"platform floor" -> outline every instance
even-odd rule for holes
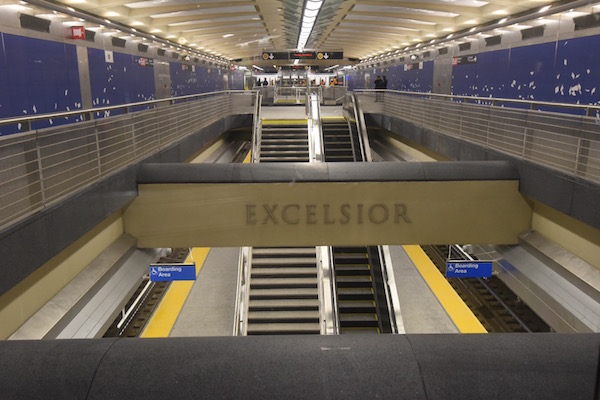
[[[232,336],[233,330],[239,248],[212,248],[183,307],[178,316],[169,337],[198,336]],[[458,330],[405,251],[402,246],[390,246],[390,252],[404,327],[406,333],[458,333]]]
[[[306,119],[306,111],[304,105],[301,106],[287,106],[267,107],[263,107],[261,111],[263,120],[276,119]],[[332,117],[343,116],[343,110],[341,106],[321,106],[321,113],[322,117]]]

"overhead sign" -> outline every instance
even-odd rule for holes
[[[486,278],[492,276],[492,261],[448,261],[446,267],[446,278]]]
[[[289,53],[287,52],[264,52],[262,55],[263,60],[288,60],[289,58]]]
[[[453,66],[465,64],[470,64],[477,63],[477,55],[468,55],[470,56],[453,57],[452,62]]]
[[[298,51],[294,52],[262,52],[262,59],[266,61],[275,60],[285,60],[306,59],[315,60],[343,59],[343,52],[333,51],[335,52],[321,51]]]
[[[289,52],[289,59],[315,59],[320,60],[339,59],[343,59],[343,52],[337,52],[315,51],[305,51],[301,52]]]
[[[196,268],[194,263],[190,264],[156,264],[150,265],[150,269],[149,273],[151,281],[156,282],[167,281],[190,280],[196,280]]]

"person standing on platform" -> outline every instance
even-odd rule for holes
[[[380,90],[383,89],[383,81],[380,75],[379,77],[379,74],[374,82],[374,87],[376,91],[376,102],[381,101],[382,97],[382,92],[381,94]]]

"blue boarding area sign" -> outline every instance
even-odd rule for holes
[[[486,278],[492,276],[492,261],[448,261],[446,267],[446,278]]]
[[[151,264],[149,273],[151,281],[156,282],[167,281],[190,280],[196,280],[196,270],[195,263],[190,264]]]

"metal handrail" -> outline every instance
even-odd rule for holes
[[[308,120],[309,152],[310,154],[310,162],[320,162],[324,161],[323,134],[320,105],[318,95],[315,93],[311,93],[309,97],[309,105],[306,109],[309,111]]]
[[[247,334],[247,319],[249,295],[249,276],[251,259],[251,247],[241,247],[238,265],[238,270],[235,305],[234,317],[233,336],[243,336]]]
[[[125,114],[131,113],[133,108],[153,106],[152,108],[162,104],[175,104],[179,102],[192,100],[204,97],[226,94],[233,94],[240,93],[246,95],[249,91],[239,90],[227,90],[225,91],[210,92],[159,99],[109,106],[68,111],[53,113],[37,114],[24,116],[4,118],[0,119],[0,126],[15,124],[20,124],[25,127],[30,126],[32,122],[63,118],[74,116],[84,115],[83,121],[95,119],[93,116],[108,111],[123,110]],[[0,141],[4,137],[8,137],[9,135],[0,137]],[[27,132],[24,128],[21,132]],[[97,119],[103,119],[104,117]]]
[[[260,91],[257,91],[256,94],[255,104],[253,118],[253,125],[252,148],[252,162],[257,162],[260,158],[260,149],[262,137],[262,95]]]
[[[464,100],[464,102],[478,102],[484,104],[490,104],[495,105],[507,103],[527,105],[529,110],[536,110],[541,106],[556,108],[575,109],[585,111],[587,116],[593,116],[589,113],[589,109],[600,113],[600,106],[594,105],[586,105],[567,103],[540,101],[525,100],[521,99],[501,98],[484,97],[446,94],[442,94],[426,92],[418,92],[391,90],[361,89],[355,89],[354,93],[374,93],[379,92],[393,94],[398,94],[422,98],[453,100]]]
[[[385,91],[383,101],[375,102],[370,91],[363,90],[356,93],[361,110],[403,120],[420,127],[508,155],[515,158],[525,160],[579,178],[593,182],[600,183],[600,107],[590,105],[582,106],[561,103],[533,102],[524,100],[470,97],[394,91]],[[538,110],[542,106],[565,107],[597,113],[599,117],[594,117],[562,112]],[[505,106],[511,103],[522,105],[527,104],[529,108]],[[465,101],[448,101],[451,99],[462,99]],[[473,99],[480,103],[472,104]]]
[[[387,309],[389,310],[389,314],[392,331],[392,333],[397,333],[401,334],[405,333],[403,319],[400,306],[400,303],[397,291],[395,290],[396,286],[393,270],[391,272],[389,269],[392,265],[389,248],[387,245],[379,246],[377,247],[380,260],[381,269],[383,277],[384,288],[387,305]]]
[[[176,143],[227,117],[240,114],[252,114],[253,91],[224,91],[94,109],[5,119],[0,122],[5,123],[31,124],[37,121],[60,116],[127,108],[131,110],[142,105],[163,105],[114,116],[88,120],[7,135],[0,137],[0,230],[67,197],[75,194],[95,183]]]
[[[368,162],[372,162],[372,155],[368,135],[364,114],[361,108],[359,103],[356,99],[355,95],[353,92],[352,97],[353,104],[355,108],[355,114],[357,119],[358,131],[359,136],[361,140],[361,147],[364,152],[364,160]]]
[[[330,276],[330,285],[331,297],[333,314],[333,334],[338,335],[340,332],[340,321],[338,309],[337,295],[336,284],[336,278],[334,264],[335,266],[333,255],[332,247],[330,245],[327,251]]]

